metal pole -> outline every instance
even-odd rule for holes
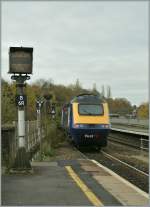
[[[30,123],[31,122],[27,121],[27,146],[28,152],[30,149]]]
[[[24,110],[19,110],[18,108],[18,135],[19,143],[18,141],[19,145],[19,148],[24,147],[25,147],[25,114]]]
[[[41,142],[41,110],[39,110],[41,109],[37,110],[37,134],[38,140],[40,144],[40,160],[42,160],[42,155]]]
[[[45,126],[46,136],[47,138],[47,100],[45,100]]]
[[[42,100],[36,100],[37,115],[37,139],[40,145],[40,160],[42,160],[42,141],[41,138],[42,140],[41,133],[41,110],[43,102]]]
[[[29,160],[29,156],[26,150],[25,130],[25,108],[26,102],[24,98],[24,91],[25,83],[24,85],[25,80],[29,79],[29,76],[21,76],[23,75],[15,76],[15,75],[11,77],[13,80],[16,80],[17,94],[17,95],[19,98],[19,100],[17,100],[18,112],[18,150],[16,156],[15,161],[12,167],[13,169],[18,170],[26,170],[31,169],[31,165]]]
[[[40,144],[40,158],[42,161],[42,149],[41,136],[41,110],[39,110],[39,123],[38,121],[39,124],[38,129],[38,133]]]
[[[21,75],[16,81],[18,83],[16,84],[17,90],[17,95],[21,96],[20,97],[20,105],[18,105],[18,144],[19,146],[18,145],[19,149],[21,147],[25,147],[25,108],[23,100],[24,91],[23,88],[25,87],[24,80]]]
[[[140,151],[142,155],[143,149],[143,141],[141,136],[140,142],[141,140],[140,144],[140,148],[141,150]]]

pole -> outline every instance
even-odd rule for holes
[[[41,133],[41,110],[43,103],[43,101],[41,100],[36,100],[37,115],[37,135],[38,139],[37,137],[39,144],[40,142],[40,160],[42,160],[42,142],[41,138],[42,140]]]
[[[42,143],[41,136],[41,111],[40,109],[39,118],[39,131],[40,145],[40,157],[42,161],[42,145],[41,141]]]
[[[26,103],[24,93],[25,83],[24,85],[25,80],[29,79],[31,77],[27,76],[21,76],[23,75],[15,76],[15,75],[11,77],[13,80],[16,80],[17,93],[18,101],[17,99],[18,113],[18,148],[14,164],[13,164],[12,168],[16,170],[27,170],[31,169],[31,165],[29,160],[29,156],[26,150],[25,130],[25,107]]]
[[[42,155],[41,142],[41,110],[39,110],[41,109],[37,110],[37,133],[38,141],[40,144],[40,160],[42,160]]]
[[[28,120],[27,122],[27,149],[29,152],[30,148],[30,124]]]
[[[18,110],[18,132],[19,144],[19,148],[24,147],[25,147],[25,115],[24,110]]]

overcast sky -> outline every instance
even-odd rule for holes
[[[78,77],[84,88],[92,88],[94,82],[96,83],[97,89],[101,92],[102,85],[106,86],[110,84],[113,97],[122,97],[126,98],[133,104],[139,104],[148,100],[148,9],[148,2],[110,1],[105,2],[101,1],[86,1],[80,2],[76,1],[68,2],[55,1],[51,2],[18,2],[2,2],[2,77],[7,80],[10,80],[10,75],[7,74],[8,70],[8,55],[9,47],[12,46],[34,47],[34,51],[33,56],[34,60],[33,71],[29,84],[40,78],[47,79],[53,79],[54,83],[67,85],[75,82]]]

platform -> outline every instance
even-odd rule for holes
[[[53,162],[32,162],[33,174],[22,174],[4,175],[2,177],[2,205],[6,206],[15,205],[23,206],[24,205],[33,205],[66,206],[104,206],[139,205],[141,206],[148,205],[149,201],[148,199],[148,195],[128,182],[118,176],[114,173],[103,166],[99,164],[93,160],[80,159],[76,160],[60,160]]]
[[[145,128],[127,125],[119,124],[120,123],[116,124],[112,123],[111,125],[111,129],[117,131],[124,132],[128,132],[132,134],[142,135],[147,136],[149,135],[149,128]]]

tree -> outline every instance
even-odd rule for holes
[[[51,81],[53,80],[46,81],[42,79],[41,79],[32,84],[27,84],[26,90],[27,100],[27,120],[35,120],[36,118],[36,99],[44,99],[43,97],[45,93],[50,94],[52,94],[53,98],[50,102],[56,102],[58,107],[57,110],[61,111],[61,108],[64,103],[68,102],[75,96],[81,93],[89,93],[93,92],[97,94],[100,94],[97,90],[96,83],[93,84],[93,88],[89,90],[83,88],[78,78],[75,83],[67,86],[61,85],[56,85]],[[7,123],[17,119],[17,107],[15,106],[15,102],[16,88],[15,83],[10,84],[2,79],[2,99],[1,103],[2,107],[2,123]],[[128,114],[133,112],[133,108],[128,100],[124,98],[117,98],[115,99],[111,98],[111,89],[109,86],[107,89],[107,96],[110,98],[107,98],[108,106],[109,104],[110,113],[118,113],[123,115]],[[147,112],[143,112],[143,111],[148,110],[148,106],[146,105],[139,107],[139,115],[143,117],[147,117],[148,111]],[[105,95],[105,90],[103,85],[102,87],[102,93],[104,97]]]
[[[113,99],[111,98],[107,100],[109,107],[110,113],[117,113],[121,115],[131,114],[130,113],[132,112],[132,108],[131,104],[127,99],[123,98],[119,98]]]
[[[82,86],[79,80],[80,79],[77,79],[75,84],[74,87],[74,95],[77,95],[81,93],[82,91]]]
[[[2,78],[1,84],[2,90],[1,107],[1,112],[2,124],[12,123],[12,121],[16,120],[16,112],[17,112],[15,104],[15,93],[16,95],[15,83],[10,84],[4,80]]]
[[[107,98],[110,99],[111,97],[111,87],[109,86],[107,86]]]
[[[105,90],[104,85],[102,85],[102,89],[101,93],[102,97],[105,97]]]
[[[149,104],[148,103],[144,103],[140,105],[137,110],[139,111],[137,113],[139,118],[143,118],[148,119],[149,117]]]
[[[97,94],[97,90],[96,83],[93,83],[92,93]]]

